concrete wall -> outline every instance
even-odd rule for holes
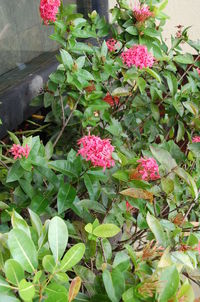
[[[177,29],[178,28],[174,27],[180,24],[186,26],[192,26],[192,27],[189,32],[190,34],[190,38],[194,40],[196,40],[200,39],[200,20],[199,16],[200,8],[200,0],[168,0],[168,5],[166,9],[165,8],[165,12],[170,18],[171,19],[167,21],[164,32],[164,36],[168,44],[170,43],[170,35],[175,33]],[[109,0],[109,2],[110,8],[114,6],[116,2],[114,1],[116,0]],[[184,47],[185,52],[191,49],[188,47]],[[134,3],[134,0],[130,0],[130,2]]]
[[[40,0],[0,0],[0,75],[18,66],[22,63],[26,63],[43,52],[55,50],[58,47],[56,42],[51,41],[48,37],[52,32],[53,28],[42,25],[42,21],[39,14],[39,6]],[[67,3],[76,2],[73,0],[66,0]]]

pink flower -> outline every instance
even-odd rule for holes
[[[40,0],[40,13],[41,17],[46,25],[50,23],[48,22],[55,22],[56,20],[56,15],[58,12],[59,7],[61,4],[60,0]]]
[[[140,159],[136,162],[139,162],[138,169],[138,173],[140,173],[142,177],[143,180],[156,180],[160,178],[158,166],[156,160],[153,158],[147,158],[145,157]]]
[[[152,16],[152,12],[150,11],[148,6],[146,5],[142,6],[138,6],[133,9],[133,14],[135,18],[138,22],[143,22],[145,21]]]
[[[200,68],[198,68],[196,69],[200,77]]]
[[[80,145],[80,148],[78,152],[82,157],[88,161],[92,161],[91,162],[94,167],[100,166],[98,167],[103,167],[104,169],[109,168],[115,165],[115,163],[113,159],[112,158],[112,152],[114,151],[114,147],[110,144],[110,140],[108,139],[101,139],[100,137],[92,135],[87,135],[89,136],[85,136],[78,141],[78,145]]]
[[[112,107],[119,104],[119,97],[113,97],[108,93],[107,93],[103,100],[106,102]]]
[[[22,156],[26,158],[28,158],[29,152],[30,152],[30,148],[26,143],[26,146],[25,147],[18,145],[20,144],[15,145],[17,144],[13,144],[13,145],[9,152],[11,152],[14,157],[14,159],[21,158],[22,158]]]
[[[143,45],[134,45],[134,46],[127,50],[123,52],[121,56],[124,64],[125,64],[129,67],[133,66],[134,64],[137,68],[138,66],[140,69],[148,67],[152,67],[154,63],[154,58],[152,54],[148,52],[147,47]]]
[[[192,138],[192,143],[196,143],[200,142],[200,136],[197,136]]]
[[[110,52],[113,52],[117,50],[117,48],[119,45],[118,41],[112,38],[113,39],[110,39],[106,41],[107,47]]]

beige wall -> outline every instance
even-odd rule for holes
[[[192,26],[192,27],[189,32],[190,36],[191,39],[196,40],[200,39],[200,20],[199,16],[200,8],[200,0],[168,0],[168,5],[166,9],[165,8],[165,13],[170,17],[170,21],[168,19],[165,27],[164,36],[167,42],[170,43],[170,35],[175,33],[177,29],[176,30],[175,26],[180,24],[186,26]],[[115,4],[115,0],[109,0],[110,8],[114,6]],[[185,50],[189,50],[188,46]],[[130,0],[130,2],[135,2],[132,0],[132,1]]]

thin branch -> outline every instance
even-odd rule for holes
[[[73,114],[76,109],[79,102],[83,93],[81,93],[76,103],[75,104],[73,109],[72,109],[70,114],[69,115],[69,116],[63,125],[63,126],[56,139],[53,145],[54,149],[60,139],[63,133],[71,118]]]

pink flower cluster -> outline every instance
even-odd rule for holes
[[[13,145],[9,152],[11,152],[14,157],[14,159],[21,158],[22,158],[22,156],[26,158],[28,158],[29,152],[30,152],[30,148],[27,144],[25,147],[18,145],[20,144],[15,145],[17,144],[13,144]]]
[[[148,6],[144,5],[145,6],[136,6],[133,10],[133,14],[135,18],[138,22],[143,22],[145,21],[152,16],[152,12],[150,11]]]
[[[200,77],[200,68],[198,68],[196,69]]]
[[[118,42],[118,41],[112,38],[112,39],[107,40],[106,43],[107,47],[110,52],[113,52],[117,50]]]
[[[114,151],[114,147],[111,144],[109,139],[101,139],[100,137],[92,135],[82,137],[78,142],[78,145],[80,145],[80,148],[78,152],[82,157],[88,161],[92,161],[91,162],[94,167],[103,167],[104,169],[109,168],[115,165],[115,163],[113,159],[112,158],[112,152]]]
[[[152,67],[154,63],[154,58],[152,54],[148,52],[147,47],[143,45],[134,45],[134,46],[127,50],[123,52],[121,56],[124,64],[125,64],[129,67],[133,66],[134,64],[137,68],[138,66],[140,69],[148,67]]]
[[[152,180],[156,180],[160,178],[158,165],[157,164],[156,160],[153,158],[147,158],[146,157],[139,159],[137,162],[139,163],[138,168],[138,173],[141,174],[143,180],[147,180],[145,181]]]
[[[55,22],[56,20],[56,15],[58,12],[59,7],[61,4],[60,0],[41,0],[40,3],[40,13],[41,17],[46,25],[50,22]]]
[[[197,136],[192,138],[192,143],[196,143],[200,142],[200,136]]]

